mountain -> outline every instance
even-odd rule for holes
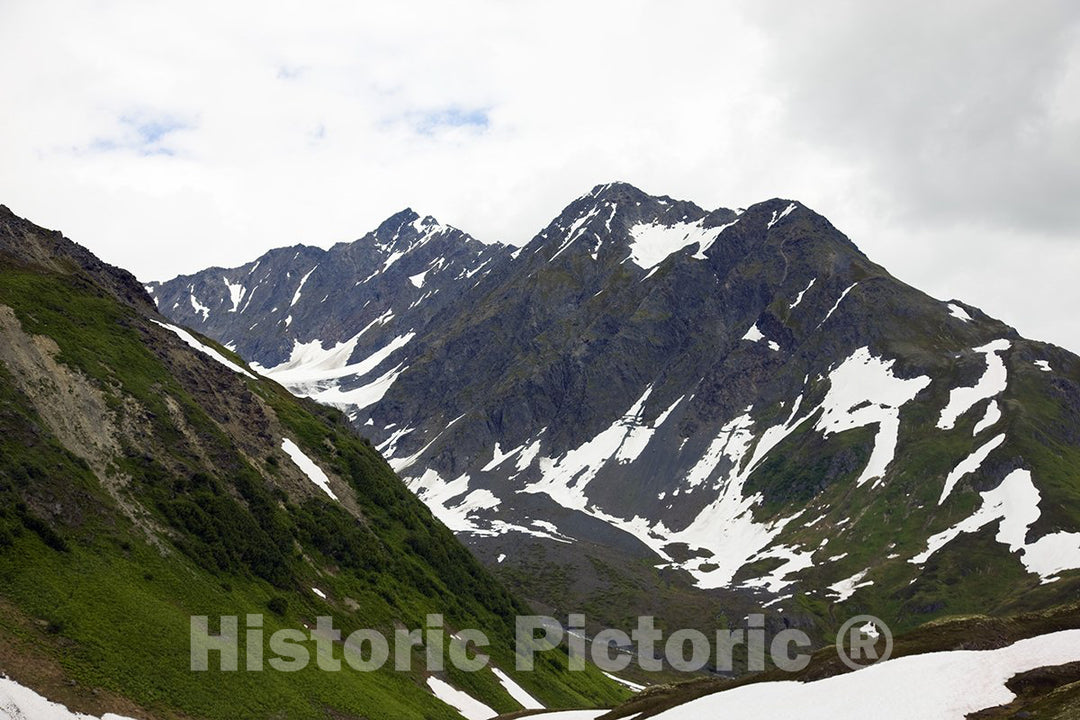
[[[133,275],[104,263],[59,233],[39,228],[0,205],[0,674],[0,716],[68,716],[43,698],[80,712],[150,718],[456,718],[463,702],[491,714],[530,707],[608,704],[628,694],[593,669],[569,673],[567,655],[551,653],[533,674],[515,672],[514,616],[530,612],[410,493],[376,450],[351,429],[341,412],[295,397],[273,382],[257,376],[236,354],[165,319]],[[261,660],[284,656],[269,638],[282,629],[301,635],[290,642],[313,661],[293,672],[231,672],[210,651],[210,670],[192,671],[192,618],[207,616],[209,634],[225,633],[227,616],[240,623],[237,656],[242,668],[260,668],[259,637],[271,642]],[[393,638],[398,630],[426,628],[422,644],[401,653],[412,669],[320,670],[328,654],[343,659],[341,639],[360,629]],[[487,633],[491,666],[476,672],[428,669],[424,657],[452,643],[443,636],[469,628]],[[419,255],[423,241],[438,242],[429,222],[417,221],[413,233],[402,229],[397,238]],[[341,637],[319,627],[317,617],[329,617]],[[316,254],[297,251],[290,262]]]
[[[215,268],[164,283],[151,283],[145,288],[174,321],[199,329],[210,337],[228,337],[227,347],[266,366],[300,367],[309,376],[315,368],[327,367],[327,377],[313,375],[336,389],[348,375],[339,367],[351,358],[370,359],[381,349],[407,343],[411,335],[395,336],[395,327],[423,328],[447,306],[453,304],[461,287],[476,283],[513,250],[503,245],[485,245],[458,230],[407,209],[387,219],[376,230],[351,243],[340,243],[328,250],[300,245],[272,251],[238,269]],[[323,345],[333,345],[331,353],[324,353]],[[318,345],[304,338],[320,338]]]
[[[272,324],[222,300],[239,272],[214,270],[149,286],[163,312],[239,350],[293,391],[342,407],[427,505],[512,587],[551,612],[588,611],[590,623],[623,625],[638,614],[652,614],[668,626],[711,627],[768,607],[773,628],[796,624],[827,636],[847,615],[871,609],[902,631],[944,614],[1015,611],[1052,605],[1076,594],[1080,581],[1080,359],[1062,348],[1022,338],[1015,330],[962,301],[939,301],[893,277],[822,216],[796,201],[773,199],[742,209],[712,210],[611,182],[575,200],[525,246],[513,251],[496,246],[476,278],[457,275],[438,289],[442,304],[422,318],[405,314],[401,280],[357,316]],[[357,306],[379,258],[317,292],[326,307]],[[284,285],[283,298],[314,261],[301,255],[260,282]]]

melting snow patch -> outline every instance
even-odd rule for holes
[[[750,588],[763,588],[773,594],[778,594],[781,590],[792,582],[788,577],[813,566],[812,558],[815,551],[801,551],[797,548],[782,545],[757,555],[753,560],[772,558],[782,558],[785,562],[765,576],[746,581],[743,585]]]
[[[500,502],[488,489],[469,490],[470,475],[464,474],[449,482],[445,481],[434,469],[429,468],[418,478],[407,479],[406,484],[432,511],[449,529],[457,533],[495,534],[477,524],[470,516],[474,511],[497,508]]]
[[[768,453],[799,427],[806,418],[795,420],[802,401],[801,395],[794,404],[791,414],[785,423],[767,428],[760,436],[748,461],[743,462],[753,442],[749,412],[725,425],[719,437],[706,452],[706,456],[690,472],[686,480],[691,483],[696,478],[707,479],[716,469],[722,457],[726,456],[733,461],[729,473],[716,484],[719,494],[684,530],[672,531],[659,522],[654,531],[665,539],[661,544],[682,543],[704,550],[712,556],[694,558],[682,566],[695,577],[698,588],[711,589],[728,586],[739,569],[773,541],[787,523],[799,517],[800,513],[769,523],[758,523],[753,516],[753,507],[762,500],[761,494],[744,497],[743,488],[748,478]],[[651,546],[657,545],[646,537],[638,537]]]
[[[772,217],[767,226],[770,229],[781,220],[797,208],[797,203],[790,203],[782,212],[773,211]]]
[[[947,476],[938,504],[942,505],[958,481],[968,474],[977,471],[990,453],[1004,442],[1006,438],[1005,434],[1000,434],[979,448],[957,465]]]
[[[294,306],[301,297],[301,293],[308,279],[318,266],[315,266],[306,274],[302,277],[291,301],[290,307]]]
[[[755,323],[744,335],[741,339],[753,342],[757,342],[766,338],[761,332]]]
[[[818,328],[822,327],[831,317],[832,315],[837,309],[845,298],[858,283],[857,281],[845,289],[835,303],[830,309],[823,320],[819,323]]]
[[[512,698],[520,704],[525,710],[542,709],[546,707],[539,702],[505,673],[499,669],[493,667],[492,670],[498,679],[500,683]]]
[[[603,674],[610,679],[626,687],[635,692],[638,692],[645,689],[645,686],[620,678],[603,670]]]
[[[973,350],[985,354],[987,369],[975,386],[954,388],[951,392],[948,404],[942,411],[937,425],[938,429],[952,429],[957,419],[980,401],[996,396],[1007,388],[1007,370],[1004,362],[998,353],[1008,350],[1012,343],[1005,339],[1000,339]]]
[[[387,440],[377,446],[376,449],[387,458],[392,457],[396,452],[398,443],[402,438],[415,430],[412,426],[395,430]],[[384,430],[390,430],[392,426],[387,426]]]
[[[815,426],[824,436],[877,423],[879,427],[867,465],[856,482],[861,485],[870,480],[880,481],[894,457],[899,435],[899,409],[931,383],[931,378],[924,376],[908,379],[897,378],[891,371],[895,361],[874,357],[866,346],[857,350],[829,375],[830,387],[823,404],[824,411]]]
[[[202,305],[196,298],[192,289],[190,296],[190,304],[197,313],[202,313],[204,322],[206,319],[207,321],[210,310],[207,306]]]
[[[868,581],[862,582],[863,578],[868,574],[870,568],[868,568],[850,577],[828,586],[828,589],[835,593],[835,602],[844,602],[849,598],[860,588],[872,585],[874,581]]]
[[[418,274],[410,276],[408,278],[411,284],[415,287],[419,289],[423,287],[428,270]]]
[[[466,720],[488,720],[498,715],[494,710],[462,691],[458,690],[439,678],[433,676],[427,678],[427,683],[432,692],[438,699],[457,710]]]
[[[973,320],[968,313],[960,306],[954,303],[949,303],[948,307],[950,315],[964,322],[970,322]]]
[[[1048,361],[1044,360],[1039,360],[1034,362],[1034,365],[1044,372],[1052,372],[1052,369]]]
[[[998,402],[995,400],[991,400],[983,417],[975,426],[973,430],[973,436],[977,436],[981,431],[992,426],[998,422],[1002,415]]]
[[[393,310],[388,308],[385,312],[366,325],[358,334],[358,336],[363,335],[368,330],[374,326],[378,325],[380,326],[384,325],[392,320],[394,316]]]
[[[816,277],[810,281],[810,282],[798,295],[795,300],[790,306],[791,310],[795,309],[802,301],[806,292],[809,291],[816,281]]]
[[[630,229],[631,238],[629,259],[643,269],[652,269],[673,253],[695,244],[699,244],[699,256],[731,224],[718,228],[704,228],[701,221],[693,223],[677,223],[670,226],[657,223],[636,225]]]
[[[492,470],[510,457],[524,449],[524,446],[520,446],[505,453],[501,453],[500,444],[496,443],[494,447],[492,460],[487,463],[481,470],[481,472],[487,472]]]
[[[285,386],[297,394],[311,396],[326,388],[326,381],[348,377],[364,377],[398,350],[406,345],[415,337],[415,332],[393,338],[388,344],[357,363],[347,364],[349,357],[353,354],[360,335],[356,336],[329,349],[323,349],[321,341],[315,340],[305,344],[295,340],[289,361],[269,369],[259,369],[262,373]]]
[[[326,594],[318,588],[312,587],[312,592],[316,594],[319,597],[323,599],[327,598]]]
[[[540,462],[543,478],[522,491],[529,493],[545,493],[565,508],[585,511],[588,502],[584,490],[606,463],[613,459],[620,463],[629,463],[639,455],[647,445],[655,429],[645,424],[641,417],[645,403],[652,391],[651,385],[623,416],[591,440],[557,459],[541,458]]]
[[[329,486],[329,479],[319,466],[306,455],[291,439],[285,438],[282,443],[282,449],[311,481],[333,499],[338,499]]]
[[[686,396],[680,396],[673,404],[660,414],[653,423],[653,427],[658,428],[664,423],[678,405]]]
[[[0,717],[16,720],[95,720],[95,716],[72,712],[62,704],[52,702],[30,689],[0,674]],[[110,713],[106,713],[100,720],[129,720],[131,719]]]
[[[701,244],[698,251],[690,257],[700,260],[707,260],[705,253],[718,239],[721,234],[727,229],[737,224],[738,220],[738,219],[718,227],[715,236]]]
[[[1060,665],[1080,660],[1080,630],[1067,630],[1021,641],[1001,649],[985,651],[950,651],[909,656],[886,661],[861,670],[811,682],[782,681],[751,684],[699,698],[655,715],[656,720],[696,720],[700,718],[745,717],[752,708],[754,716],[766,718],[791,717],[795,707],[803,720],[855,720],[869,715],[897,720],[962,720],[971,713],[1011,702],[1015,697],[1005,683],[1015,675],[1041,667]]]
[[[343,390],[338,387],[332,387],[310,395],[314,400],[337,407],[358,410],[363,409],[380,401],[396,380],[406,369],[398,365],[370,383],[354,389]]]
[[[236,312],[236,311],[246,292],[246,290],[242,284],[231,284],[227,278],[223,277],[223,280],[230,294],[230,299],[233,305],[228,312]]]
[[[995,521],[999,523],[995,540],[1009,547],[1010,552],[1020,552],[1020,560],[1030,572],[1038,574],[1044,583],[1052,581],[1055,574],[1063,570],[1080,569],[1080,533],[1059,532],[1046,535],[1031,543],[1026,542],[1028,530],[1040,517],[1039,509],[1040,493],[1033,483],[1030,470],[1018,469],[1009,474],[996,489],[981,493],[982,504],[974,514],[950,528],[929,538],[927,550],[908,561],[914,564],[923,564],[938,550],[963,533],[972,533]]]
[[[565,234],[567,238],[559,249],[550,259],[553,260],[584,234],[588,222],[599,213],[601,206],[594,206],[587,214],[576,219],[567,230]],[[595,260],[595,251],[593,255]]]
[[[152,319],[152,322],[174,333],[189,346],[233,371],[255,380],[255,376],[239,365],[233,362],[221,354],[213,348],[199,341],[195,337],[185,330],[178,327]]]

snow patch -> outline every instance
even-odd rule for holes
[[[52,702],[30,689],[0,674],[0,717],[12,720],[95,720],[95,716],[70,711],[65,705]],[[121,716],[111,713],[105,713],[100,720],[132,720],[125,716]]]
[[[908,379],[897,378],[892,371],[895,361],[873,356],[866,346],[857,350],[829,375],[830,388],[822,406],[824,411],[815,427],[827,437],[831,434],[875,424],[879,427],[868,463],[856,482],[858,486],[875,479],[875,487],[880,483],[894,457],[899,435],[899,409],[931,383],[931,378],[924,376]]]
[[[196,298],[192,289],[189,298],[191,306],[197,314],[202,314],[204,322],[207,320],[210,311],[209,307],[201,304]]]
[[[764,576],[747,581],[742,585],[749,588],[763,588],[773,595],[778,594],[793,581],[789,577],[812,567],[814,551],[801,551],[797,548],[782,545],[755,556],[754,561],[772,558],[781,559],[785,562]]]
[[[618,677],[605,671],[602,671],[605,676],[635,692],[639,692],[645,689],[645,686]],[[551,716],[544,715],[543,717],[549,717]]]
[[[980,401],[996,396],[1007,388],[1007,371],[1004,361],[998,354],[1010,348],[1011,342],[1005,339],[1000,339],[973,350],[985,355],[987,368],[975,386],[955,388],[951,390],[949,402],[942,412],[936,427],[946,430],[953,428],[957,419]]]
[[[234,284],[229,282],[228,278],[223,277],[223,280],[229,292],[232,306],[228,312],[236,312],[240,302],[242,301],[246,292],[246,288],[241,284]]]
[[[948,307],[950,315],[964,322],[970,322],[973,320],[970,316],[960,305],[953,303],[949,303]]]
[[[346,408],[354,411],[363,409],[380,401],[400,375],[407,369],[400,364],[368,384],[352,389],[344,390],[337,386],[327,388],[309,395],[313,400],[340,408]]]
[[[779,212],[773,210],[772,217],[767,226],[770,229],[793,211],[798,207],[796,203],[790,203],[784,210],[778,213]]]
[[[457,710],[465,720],[488,720],[498,714],[488,706],[464,692],[457,689],[437,677],[432,676],[427,678],[427,685],[438,699]]]
[[[765,337],[758,327],[756,323],[744,334],[744,336],[740,339],[752,342],[757,342],[765,339]]]
[[[505,453],[501,453],[500,444],[496,443],[494,447],[492,460],[487,463],[481,470],[481,472],[489,472],[499,465],[504,461],[515,454],[523,450],[525,446],[520,446]]]
[[[584,511],[588,504],[584,490],[606,463],[613,459],[620,463],[629,463],[642,452],[655,429],[644,423],[641,417],[645,404],[652,390],[651,384],[626,413],[605,430],[579,447],[569,451],[559,458],[540,458],[542,478],[534,484],[523,488],[522,492],[537,494],[546,494],[563,507]]]
[[[308,279],[318,266],[317,265],[302,277],[298,286],[290,303],[290,307],[294,306],[300,298],[303,289]]]
[[[1000,434],[979,448],[957,465],[947,476],[938,504],[942,505],[958,481],[968,474],[977,471],[990,453],[1004,442],[1006,438],[1005,434]]]
[[[874,581],[868,581],[862,582],[864,577],[868,574],[870,568],[868,568],[850,577],[828,586],[828,589],[834,593],[836,602],[843,602],[850,598],[859,588],[872,585]]]
[[[984,417],[976,424],[973,430],[973,436],[977,436],[981,431],[992,426],[998,422],[1002,415],[999,404],[996,400],[991,400],[987,407]]]
[[[818,328],[822,327],[831,317],[834,312],[835,312],[846,297],[858,284],[858,281],[845,289],[835,303],[830,309],[823,320],[819,323]]]
[[[1031,543],[1026,542],[1028,530],[1040,517],[1039,504],[1040,494],[1033,482],[1030,470],[1018,469],[1009,474],[996,489],[981,493],[982,504],[975,513],[948,529],[929,538],[927,550],[911,559],[912,564],[923,564],[936,552],[961,534],[974,532],[994,522],[999,523],[995,540],[1009,547],[1010,552],[1019,552],[1021,561],[1028,571],[1039,575],[1043,583],[1054,581],[1055,574],[1063,570],[1080,569],[1080,533],[1059,532],[1046,535]]]
[[[359,339],[359,335],[328,349],[323,349],[321,341],[315,340],[305,344],[295,340],[289,361],[268,369],[258,368],[261,373],[280,383],[298,394],[312,396],[325,388],[326,381],[348,377],[364,377],[397,351],[406,345],[416,336],[414,332],[394,338],[385,346],[358,362],[347,364],[348,359],[353,353]]]
[[[155,320],[151,318],[152,322],[174,333],[187,345],[233,371],[255,380],[255,376],[239,365],[222,355],[215,349],[201,342],[185,330],[175,326]]]
[[[810,281],[810,282],[798,295],[795,300],[790,306],[790,309],[793,310],[801,303],[807,291],[809,291],[816,281],[816,277]]]
[[[669,226],[654,222],[650,224],[637,224],[630,229],[631,238],[629,259],[643,269],[649,270],[654,268],[670,255],[694,244],[699,244],[699,250],[695,257],[704,258],[703,253],[730,224],[717,228],[703,228],[704,219],[693,223],[678,223]]]
[[[281,448],[308,478],[314,484],[326,493],[331,499],[338,500],[329,485],[329,479],[323,470],[300,449],[291,439],[285,438],[282,442]]]
[[[751,707],[755,716],[767,718],[790,717],[795,707],[803,720],[828,720],[864,718],[869,714],[896,720],[961,720],[973,712],[1009,703],[1015,696],[1004,684],[1014,675],[1040,667],[1059,665],[1080,660],[1080,630],[1067,630],[1021,641],[1002,649],[986,651],[952,651],[909,656],[890,660],[858,671],[811,682],[783,681],[751,684],[702,697],[662,712],[655,716],[657,720],[698,720],[702,718],[744,717]]]
[[[526,710],[539,709],[545,709],[545,706],[538,701],[519,685],[514,680],[501,670],[493,667],[492,670],[508,694]]]

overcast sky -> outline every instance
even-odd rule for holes
[[[794,198],[823,214],[896,276],[942,299],[961,298],[1016,326],[1023,334],[1080,350],[1080,5],[1070,1],[911,2],[517,1],[329,3],[71,2],[0,0],[0,203],[40,224],[57,229],[148,281],[216,265],[238,265],[273,247],[303,243],[323,246],[357,238],[406,205],[485,240],[522,244],[592,185],[617,179],[710,208],[743,206],[774,197]]]

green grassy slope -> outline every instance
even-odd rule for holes
[[[76,407],[77,427],[107,426],[114,445],[99,452],[65,446],[45,403],[75,392],[63,377],[27,378],[0,367],[0,667],[25,685],[54,688],[75,709],[102,712],[103,697],[131,702],[134,714],[167,717],[230,718],[284,717],[455,718],[457,714],[426,690],[422,648],[414,650],[411,672],[320,671],[313,664],[301,672],[219,672],[189,670],[189,617],[208,614],[213,633],[219,616],[265,615],[265,637],[277,629],[313,626],[317,616],[330,615],[344,636],[360,628],[375,628],[391,636],[395,627],[421,628],[428,613],[443,613],[447,629],[480,628],[491,638],[491,664],[513,674],[513,617],[530,611],[504,589],[405,487],[370,445],[350,431],[340,413],[298,400],[271,382],[243,378],[196,353],[150,321],[153,310],[122,302],[83,268],[46,269],[0,254],[0,305],[12,309],[26,339],[55,341],[57,362],[104,398],[105,411]],[[536,672],[517,674],[517,681],[549,707],[604,705],[626,695],[596,671],[569,673],[565,656],[549,653]],[[291,437],[319,465],[347,485],[350,497],[340,504],[296,483],[291,461],[280,449],[279,436]],[[520,708],[488,669],[470,674],[450,669],[441,676],[501,713]],[[247,659],[241,635],[240,666]]]

